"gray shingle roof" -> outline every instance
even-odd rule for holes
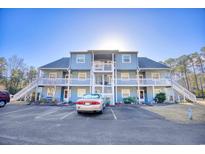
[[[69,62],[70,58],[69,57],[65,57],[60,59],[59,59],[53,62],[47,64],[40,67],[41,69],[46,68],[50,69],[52,68],[56,69],[54,68],[58,69],[60,68],[63,69],[67,69],[69,66]]]
[[[158,62],[157,62],[145,57],[138,57],[139,64],[139,68],[146,69],[153,69],[151,68],[155,69],[159,68],[160,69],[169,69],[169,67],[165,65]]]
[[[156,68],[163,69],[168,69],[169,67],[165,65],[158,62],[157,62],[145,57],[138,57],[139,64],[139,68],[144,69],[158,69]],[[69,63],[70,59],[69,57],[66,57],[59,59],[53,62],[47,64],[40,67],[42,69],[47,69],[47,68],[49,69],[53,68],[53,69],[57,68],[55,69],[67,69],[69,67]]]

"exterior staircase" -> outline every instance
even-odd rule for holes
[[[172,86],[174,90],[175,90],[185,98],[183,99],[186,99],[193,102],[197,102],[196,96],[188,90],[175,81],[173,79],[172,82]]]
[[[16,101],[20,99],[21,98],[22,98],[28,94],[35,88],[38,86],[38,79],[35,80],[28,85],[24,88],[18,92],[12,97],[14,98],[11,98],[11,101]]]

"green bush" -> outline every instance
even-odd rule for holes
[[[135,97],[126,97],[128,98],[123,98],[123,102],[126,104],[130,104],[135,103],[137,102]]]
[[[197,96],[201,96],[202,98],[204,92],[204,97],[205,95],[205,89],[202,94],[202,90],[195,90],[196,97]]]
[[[156,94],[155,99],[154,97],[154,101],[158,103],[162,103],[166,100],[166,96],[165,93],[161,93],[163,92]]]
[[[48,100],[45,98],[41,98],[39,101],[40,104],[43,104],[48,103]]]

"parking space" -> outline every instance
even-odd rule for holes
[[[106,107],[103,114],[93,113],[86,113],[78,114],[75,109],[75,106],[45,106],[23,105],[17,105],[9,104],[4,108],[0,108],[0,144],[205,144],[205,124],[191,125],[184,125],[171,122],[152,112],[145,110],[140,106],[132,106]]]
[[[2,109],[2,110],[0,114],[1,118],[10,118],[10,120],[21,120],[23,119],[40,121],[49,120],[53,121],[60,120],[117,120],[117,118],[114,110],[116,110],[109,107],[105,108],[104,112],[103,114],[95,113],[84,113],[78,114],[75,109],[75,106],[66,106],[62,107],[52,106],[28,106],[30,105],[18,106],[20,105],[14,107],[14,106],[10,105]],[[11,107],[13,109],[7,109]]]

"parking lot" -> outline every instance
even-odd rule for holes
[[[0,144],[205,144],[205,124],[181,124],[172,122],[167,120],[155,113],[142,109],[141,106],[131,106],[127,105],[118,107],[106,107],[106,108],[103,114],[78,114],[75,110],[75,106],[46,106],[24,105],[19,105],[9,104],[5,107],[0,109]]]

